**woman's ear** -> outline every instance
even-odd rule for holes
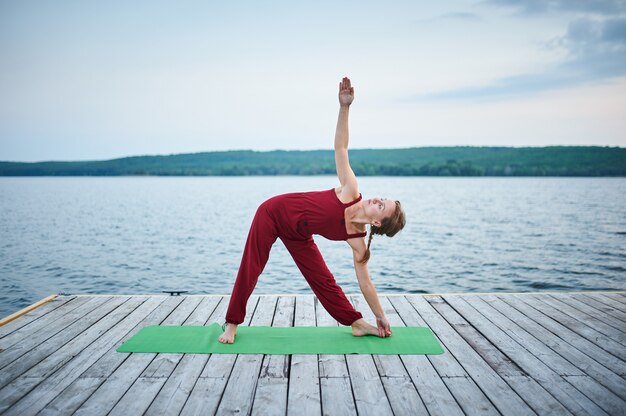
[[[372,224],[370,224],[376,227],[380,227],[381,224],[380,221],[376,220],[373,220]]]

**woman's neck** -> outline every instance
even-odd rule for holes
[[[366,217],[363,208],[363,201],[359,201],[359,202],[347,208],[346,209],[346,221],[356,224],[370,224],[370,219]]]

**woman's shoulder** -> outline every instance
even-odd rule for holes
[[[343,203],[349,203],[353,201],[358,198],[359,198],[360,194],[357,187],[346,185],[345,185],[334,188],[334,190],[339,200]]]

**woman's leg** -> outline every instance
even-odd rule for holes
[[[353,305],[347,299],[342,289],[336,282],[332,274],[326,265],[317,246],[312,237],[306,240],[297,240],[281,239],[292,256],[300,270],[315,294],[322,304],[332,317],[343,325],[350,326],[356,321],[362,318],[362,314],[354,309]]]
[[[257,282],[259,276],[262,272],[268,260],[270,251],[273,244],[278,236],[276,224],[267,211],[265,206],[261,205],[257,210],[252,223],[247,239],[238,273],[232,292],[227,312],[225,318],[227,323],[239,324],[243,322],[245,317],[247,302]]]

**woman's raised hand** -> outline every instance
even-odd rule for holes
[[[339,88],[339,101],[341,106],[349,106],[353,102],[354,98],[354,89],[351,85],[350,79],[345,76],[341,82],[340,81]]]

